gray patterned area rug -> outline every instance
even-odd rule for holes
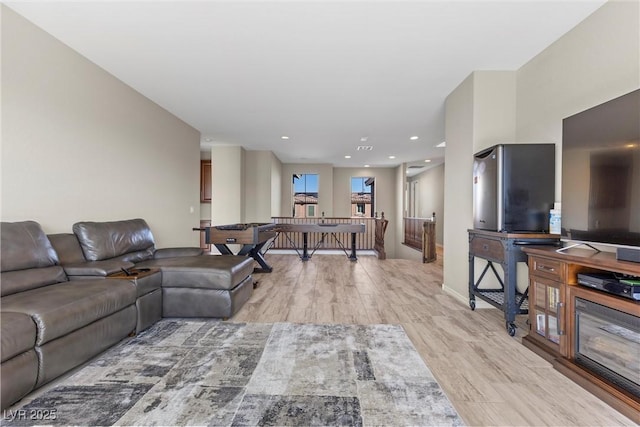
[[[248,324],[196,319],[164,319],[146,331],[117,345],[23,407],[26,413],[51,410],[56,419],[44,422],[60,425],[193,425],[225,426],[268,425],[286,426],[339,425],[351,426],[372,425],[397,426],[463,425],[462,421],[401,327],[396,325],[275,324]],[[27,425],[26,420],[13,419],[3,425]]]

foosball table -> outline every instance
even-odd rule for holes
[[[260,269],[254,269],[254,272],[270,272],[274,269],[266,262],[261,250],[268,241],[276,236],[275,223],[239,223],[237,224],[221,225],[206,227],[200,230],[205,232],[205,241],[209,244],[213,244],[222,255],[233,255],[233,251],[229,248],[228,244],[237,244],[242,245],[241,248],[235,255],[246,256],[251,256],[260,265]]]

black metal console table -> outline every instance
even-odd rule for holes
[[[516,331],[515,315],[528,313],[528,289],[523,293],[518,292],[517,285],[517,274],[516,270],[518,262],[527,262],[527,255],[521,250],[522,246],[537,245],[559,245],[559,236],[542,233],[508,233],[469,229],[469,304],[471,309],[475,310],[477,297],[502,310],[505,318],[505,326],[510,336],[514,336]],[[481,288],[480,284],[490,269],[500,284],[500,288]],[[477,281],[475,281],[475,257],[486,259],[486,264]],[[496,263],[501,265],[504,273],[502,279],[494,265]]]

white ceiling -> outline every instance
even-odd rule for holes
[[[444,103],[446,96],[474,70],[516,70],[603,4],[605,0],[464,1],[235,1],[33,1],[4,3],[75,50],[200,131],[203,146],[226,144],[240,145],[250,150],[271,150],[284,163],[330,163],[338,167],[392,167],[404,162],[423,166],[425,159],[433,159],[432,165],[443,162],[444,149],[434,147],[444,140]],[[372,151],[356,151],[358,145],[374,146]]]

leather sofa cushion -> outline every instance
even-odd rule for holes
[[[24,221],[22,222],[2,222],[0,232],[0,247],[1,253],[0,264],[2,272],[46,267],[58,264],[58,257],[48,238],[38,223],[33,221]]]
[[[30,350],[19,355],[2,363],[0,367],[0,378],[3,378],[0,382],[0,405],[3,410],[22,398],[35,388],[39,367],[38,356],[35,350]],[[8,419],[3,417],[4,425],[8,424]]]
[[[0,334],[1,348],[0,346],[1,361],[3,362],[15,356],[35,347],[36,337],[37,332],[35,323],[29,315],[23,313],[9,312],[2,312],[0,315]]]
[[[73,263],[84,262],[85,260],[81,246],[75,234],[71,233],[61,233],[57,234],[49,234],[48,237],[59,258],[60,264],[64,265]]]
[[[149,259],[153,258],[154,250],[155,252],[155,247],[153,246],[141,251],[131,252],[114,259],[115,260],[134,263],[140,262]]]
[[[44,286],[67,281],[67,276],[61,266],[52,266],[50,267],[12,271],[0,273],[0,295],[4,296]]]
[[[93,322],[110,315],[136,302],[136,290],[134,285],[127,280],[104,280],[85,280],[60,283],[7,296],[0,299],[0,306],[2,311],[25,313],[31,316],[37,327],[36,345],[40,346],[50,341],[88,325]]]
[[[227,319],[233,316],[244,304],[250,297],[253,291],[253,281],[251,276],[249,276],[232,290],[216,290],[179,287],[163,288],[163,317],[211,317]]]
[[[74,280],[73,276],[94,276],[103,277],[112,274],[122,272],[121,268],[129,269],[134,267],[134,263],[117,260],[104,260],[102,261],[93,261],[68,264],[64,265],[64,269],[68,276],[70,276],[71,280]]]
[[[0,226],[0,263],[2,272],[0,278],[2,283],[0,294],[4,296],[23,291],[68,280],[63,270],[58,264],[58,257],[48,238],[38,223],[33,221],[23,221],[21,222],[2,222]]]
[[[199,256],[167,258],[149,260],[135,265],[139,268],[160,268],[162,272],[162,287],[183,287],[224,290],[232,289],[253,273],[253,259],[248,257],[228,255],[203,255]]]
[[[153,253],[155,242],[149,226],[142,218],[121,221],[105,222],[79,222],[74,224],[72,228],[79,242],[86,260],[95,261],[119,257],[132,253],[142,252],[142,255],[134,255],[129,258],[123,257],[124,260],[134,262],[151,257]]]
[[[190,256],[196,256],[203,255],[204,251],[202,248],[190,247],[177,247],[175,248],[161,248],[156,250],[153,257],[156,259],[165,258],[179,257]]]

